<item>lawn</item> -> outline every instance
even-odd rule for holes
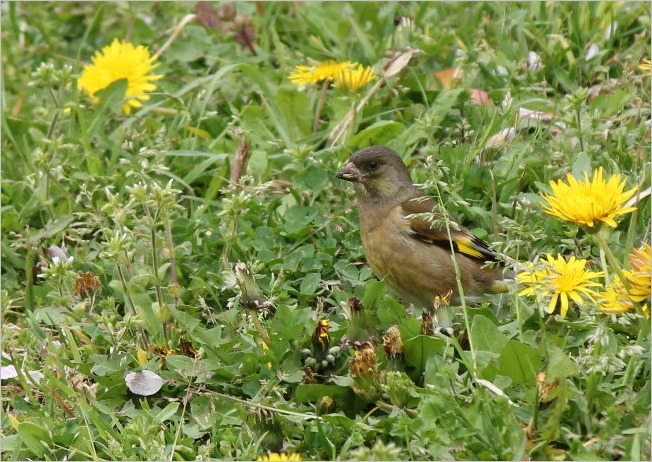
[[[638,2],[295,2],[2,2],[2,60],[2,288],[0,457],[7,460],[651,460],[650,312],[650,3]],[[489,244],[518,275],[505,294],[487,296],[479,305],[453,304],[441,293],[432,307],[407,306],[365,263],[353,188],[334,176],[357,148],[384,144],[402,156],[414,180],[458,222]],[[453,311],[454,332],[448,336],[431,324],[441,310]]]

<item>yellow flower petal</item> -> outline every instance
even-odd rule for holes
[[[334,78],[336,87],[342,89],[353,91],[357,91],[375,79],[374,71],[371,66],[367,67],[360,64],[354,69],[348,68],[340,69]]]
[[[566,176],[566,183],[562,180],[549,182],[553,194],[542,193],[541,195],[546,202],[543,208],[545,213],[579,225],[592,227],[598,222],[603,222],[612,227],[617,227],[614,217],[634,211],[636,207],[624,207],[625,203],[636,193],[637,187],[625,191],[625,181],[621,179],[620,173],[614,175],[605,182],[603,170],[600,166],[595,172],[591,181],[585,171],[584,180],[580,182],[571,173]]]
[[[537,267],[531,264],[529,269],[518,274],[517,278],[519,283],[525,286],[518,294],[526,296],[535,295],[539,297],[550,297],[547,309],[547,313],[553,313],[559,307],[561,316],[565,317],[569,308],[569,298],[578,305],[582,304],[585,298],[592,300],[596,292],[591,288],[601,285],[591,279],[602,276],[603,272],[593,272],[586,269],[586,260],[571,257],[567,260],[561,255],[556,256],[547,255]]]
[[[271,452],[266,456],[257,457],[257,461],[300,461],[301,459],[299,454],[293,453],[275,453]]]
[[[300,65],[296,66],[288,78],[294,83],[298,85],[305,85],[317,83],[324,80],[333,80],[339,71],[343,69],[352,68],[359,64],[350,61],[340,62],[332,60],[328,61],[318,62],[313,65]]]
[[[643,246],[639,249],[631,249],[630,256],[628,262],[632,270],[624,272],[630,287],[629,294],[633,301],[640,302],[650,298],[651,294],[651,275],[652,271],[651,264],[651,249],[649,244],[643,242]]]
[[[123,105],[123,113],[130,115],[132,108],[142,108],[142,101],[147,101],[151,97],[145,93],[150,92],[158,88],[151,82],[160,79],[163,75],[150,75],[149,73],[155,66],[155,57],[151,57],[148,48],[141,46],[136,47],[132,44],[115,39],[111,44],[96,52],[92,60],[92,64],[85,65],[78,81],[78,88],[92,97],[94,102],[99,101],[95,94],[118,80],[127,79],[127,88],[125,94],[127,100]]]

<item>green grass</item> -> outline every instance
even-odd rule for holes
[[[157,61],[158,87],[141,109],[125,117],[120,82],[105,91],[98,105],[77,89],[77,78],[92,55],[117,37],[158,51],[196,5],[190,2],[52,3],[11,2],[2,4],[2,367],[15,366],[18,376],[2,380],[1,455],[3,459],[92,460],[255,459],[270,452],[297,452],[303,460],[535,459],[650,460],[650,320],[643,317],[642,303],[623,316],[605,316],[591,300],[572,308],[566,319],[545,313],[547,299],[519,296],[520,285],[476,308],[456,309],[456,337],[422,335],[419,310],[407,310],[365,266],[351,189],[333,176],[354,149],[372,144],[386,144],[405,158],[416,181],[444,202],[453,217],[519,265],[557,253],[587,259],[592,270],[606,270],[601,287],[618,271],[591,232],[542,213],[540,193],[549,191],[549,182],[601,167],[643,191],[650,187],[650,76],[637,66],[650,55],[650,5],[643,2],[329,3],[235,3],[237,19],[220,19],[216,28],[197,21],[187,23]],[[380,78],[390,58],[408,49],[416,50],[407,64],[377,89],[354,119],[346,115],[373,85],[355,94],[328,88],[315,130],[320,87],[299,88],[286,78],[293,67],[314,60],[354,60],[373,67]],[[650,196],[603,235],[616,263],[626,269],[630,249],[650,240]],[[348,368],[356,350],[351,341],[363,341],[376,336],[377,374],[370,378],[353,377]],[[159,392],[147,397],[130,392],[124,376],[144,369],[157,373],[165,382]],[[396,324],[404,342],[404,359],[385,358],[381,337]],[[332,360],[311,340],[319,318],[329,319]],[[238,185],[229,181],[238,151],[247,148],[250,156]],[[75,291],[79,271],[99,277],[99,290]],[[463,75],[447,87],[435,73],[458,66]],[[552,121],[518,117],[519,108],[554,114]],[[314,374],[303,367],[308,355],[329,363]],[[473,89],[485,91],[492,104],[476,105],[469,98]],[[64,248],[71,262],[53,262],[52,246]],[[550,393],[537,393],[537,373],[545,373]],[[237,262],[245,262],[250,278],[233,273]],[[540,66],[528,68],[529,52],[539,53]],[[350,310],[352,296],[361,300],[364,311]],[[34,381],[27,371],[40,371],[44,378]],[[399,17],[410,18],[409,27],[398,27]],[[593,44],[598,54],[585,59]]]

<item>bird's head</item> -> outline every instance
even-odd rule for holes
[[[354,152],[345,166],[336,173],[336,178],[352,182],[359,200],[370,201],[385,201],[389,199],[399,198],[401,191],[413,189],[413,183],[407,168],[397,153],[384,146],[371,146]]]

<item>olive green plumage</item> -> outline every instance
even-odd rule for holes
[[[373,146],[356,151],[345,166],[336,174],[337,178],[352,182],[356,193],[361,235],[366,259],[377,276],[385,278],[389,286],[402,298],[409,302],[425,307],[431,307],[435,296],[443,296],[451,289],[454,295],[453,300],[459,300],[456,273],[451,256],[453,247],[460,272],[465,297],[470,301],[477,301],[482,294],[503,292],[507,291],[506,269],[500,264],[486,267],[486,262],[495,262],[499,259],[486,243],[461,226],[451,221],[445,212],[440,211],[435,202],[414,185],[408,170],[400,157],[391,149],[381,146]],[[433,221],[418,215],[428,212],[433,214]]]

